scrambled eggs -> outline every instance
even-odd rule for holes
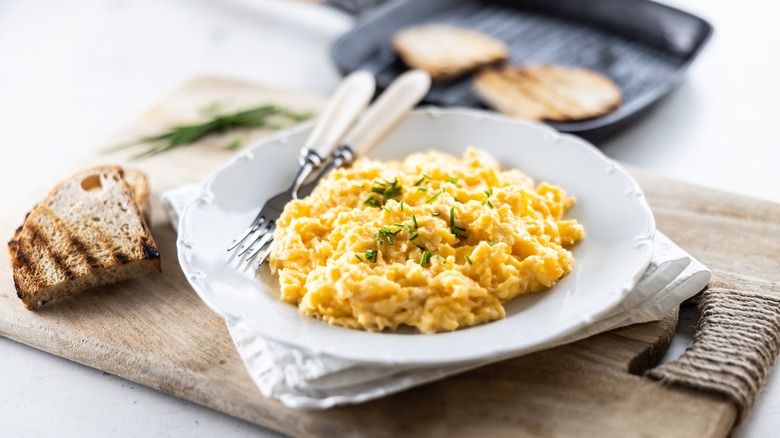
[[[585,236],[582,224],[562,218],[575,201],[560,188],[543,182],[536,187],[531,179],[517,170],[500,170],[498,164],[485,153],[469,148],[461,159],[440,152],[414,153],[401,162],[382,162],[362,159],[325,177],[309,197],[289,203],[278,221],[269,265],[279,277],[282,300],[297,305],[301,312],[343,326],[374,331],[393,330],[404,324],[428,333],[447,331],[504,318],[503,302],[520,295],[546,290],[572,269],[573,255],[567,248]]]

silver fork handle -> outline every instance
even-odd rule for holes
[[[333,169],[351,164],[358,154],[364,154],[407,115],[411,109],[425,97],[431,85],[431,79],[427,72],[420,70],[412,70],[401,75],[385,90],[360,118],[355,125],[345,137],[341,145],[334,151],[331,159],[325,168],[309,183],[301,191],[301,196],[307,196],[323,176]]]

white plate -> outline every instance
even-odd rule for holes
[[[583,223],[587,237],[574,247],[575,269],[549,291],[517,298],[506,304],[506,319],[449,333],[431,334],[372,333],[329,325],[319,320],[298,313],[297,308],[278,299],[278,281],[264,266],[256,280],[253,272],[241,273],[230,262],[226,247],[254,218],[262,202],[288,186],[297,168],[296,156],[310,129],[310,125],[288,132],[250,148],[205,180],[199,198],[187,205],[181,216],[178,244],[180,264],[189,281],[204,302],[227,320],[251,319],[257,335],[309,351],[362,362],[389,364],[437,364],[463,362],[534,351],[592,322],[616,305],[631,290],[649,263],[656,224],[639,186],[624,170],[591,145],[575,137],[559,134],[547,127],[474,110],[426,108],[413,113],[371,150],[370,156],[379,159],[400,159],[415,151],[435,149],[459,155],[470,145],[488,152],[506,168],[516,167],[538,181],[546,181],[561,186],[578,200],[567,216]]]

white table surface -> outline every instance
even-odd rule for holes
[[[352,26],[352,18],[322,6],[276,0],[103,0],[39,1],[5,0],[0,3],[0,127],[5,144],[0,145],[0,206],[9,205],[36,183],[36,175],[57,173],[63,162],[72,161],[139,116],[146,109],[191,77],[212,74],[327,95],[340,78],[329,60],[329,43]],[[716,28],[713,39],[690,70],[686,82],[638,122],[600,147],[611,157],[669,177],[780,203],[780,145],[774,132],[780,92],[776,55],[780,42],[780,4],[761,0],[666,0],[671,4],[708,18]],[[277,436],[273,432],[0,337],[0,436],[185,436],[192,437]],[[774,372],[745,424],[735,432],[738,437],[761,437],[774,435],[780,425],[780,381]],[[685,348],[687,330],[683,326],[673,345],[673,356]]]

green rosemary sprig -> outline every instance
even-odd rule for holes
[[[268,104],[232,113],[212,116],[210,120],[201,123],[177,126],[162,134],[142,138],[135,142],[121,145],[107,150],[109,152],[125,149],[130,147],[145,144],[149,146],[146,150],[134,156],[134,160],[146,158],[177,148],[191,144],[209,135],[216,134],[223,134],[238,128],[267,128],[278,129],[283,127],[273,122],[272,117],[282,118],[297,122],[313,117],[311,113],[298,113],[277,105]],[[239,145],[234,140],[228,147],[235,148]]]

